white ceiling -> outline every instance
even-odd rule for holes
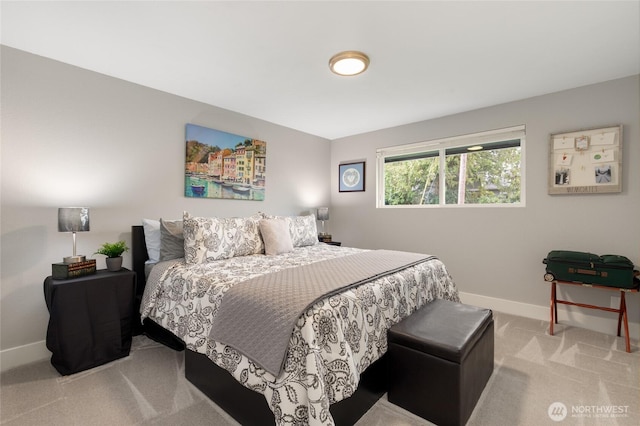
[[[202,102],[331,139],[442,116],[640,73],[640,1],[567,2],[550,1],[520,2],[449,1],[377,2],[352,1],[166,2],[13,2],[1,1],[1,44]],[[334,76],[327,67],[331,55],[343,50],[363,50],[372,60],[366,73],[353,77]]]

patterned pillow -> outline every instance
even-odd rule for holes
[[[256,215],[246,218],[217,218],[191,217],[186,211],[183,220],[185,259],[186,264],[196,264],[203,263],[240,256],[263,253],[264,245],[259,230],[259,222],[262,216]]]
[[[308,215],[306,216],[295,216],[288,218],[291,222],[290,227],[290,231],[292,234],[292,239],[294,247],[300,247],[314,245],[319,243],[317,231],[316,219],[314,215]]]
[[[319,243],[317,231],[316,219],[314,215],[298,216],[289,216],[285,217],[281,216],[272,216],[264,214],[265,219],[283,219],[287,221],[291,238],[294,247],[300,247],[314,245]]]

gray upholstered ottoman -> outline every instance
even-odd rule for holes
[[[494,362],[494,328],[491,310],[438,299],[426,305],[390,329],[388,334],[389,350],[389,382],[388,400],[438,425],[464,425],[470,416],[493,370]]]

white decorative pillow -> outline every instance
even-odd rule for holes
[[[261,217],[256,215],[246,218],[214,218],[192,217],[185,211],[183,222],[185,258],[186,263],[191,264],[205,263],[217,260],[260,253],[264,253],[264,244],[259,233],[259,221]]]
[[[142,223],[144,231],[145,240],[148,256],[146,263],[157,263],[160,259],[161,238],[160,227],[160,220],[146,219],[142,218]]]
[[[283,219],[264,219],[259,222],[260,231],[264,242],[266,255],[275,255],[293,251],[293,245],[289,231],[289,225],[287,221]]]
[[[314,215],[298,216],[272,216],[264,214],[265,218],[270,219],[283,219],[287,221],[292,242],[294,247],[300,247],[314,245],[319,243],[317,231],[316,219]]]

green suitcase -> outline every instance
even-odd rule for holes
[[[556,280],[598,285],[630,289],[638,286],[638,280],[634,281],[634,265],[627,257],[616,255],[605,255],[599,256],[592,253],[561,250],[550,251],[543,261],[546,267],[545,281],[551,281]]]

